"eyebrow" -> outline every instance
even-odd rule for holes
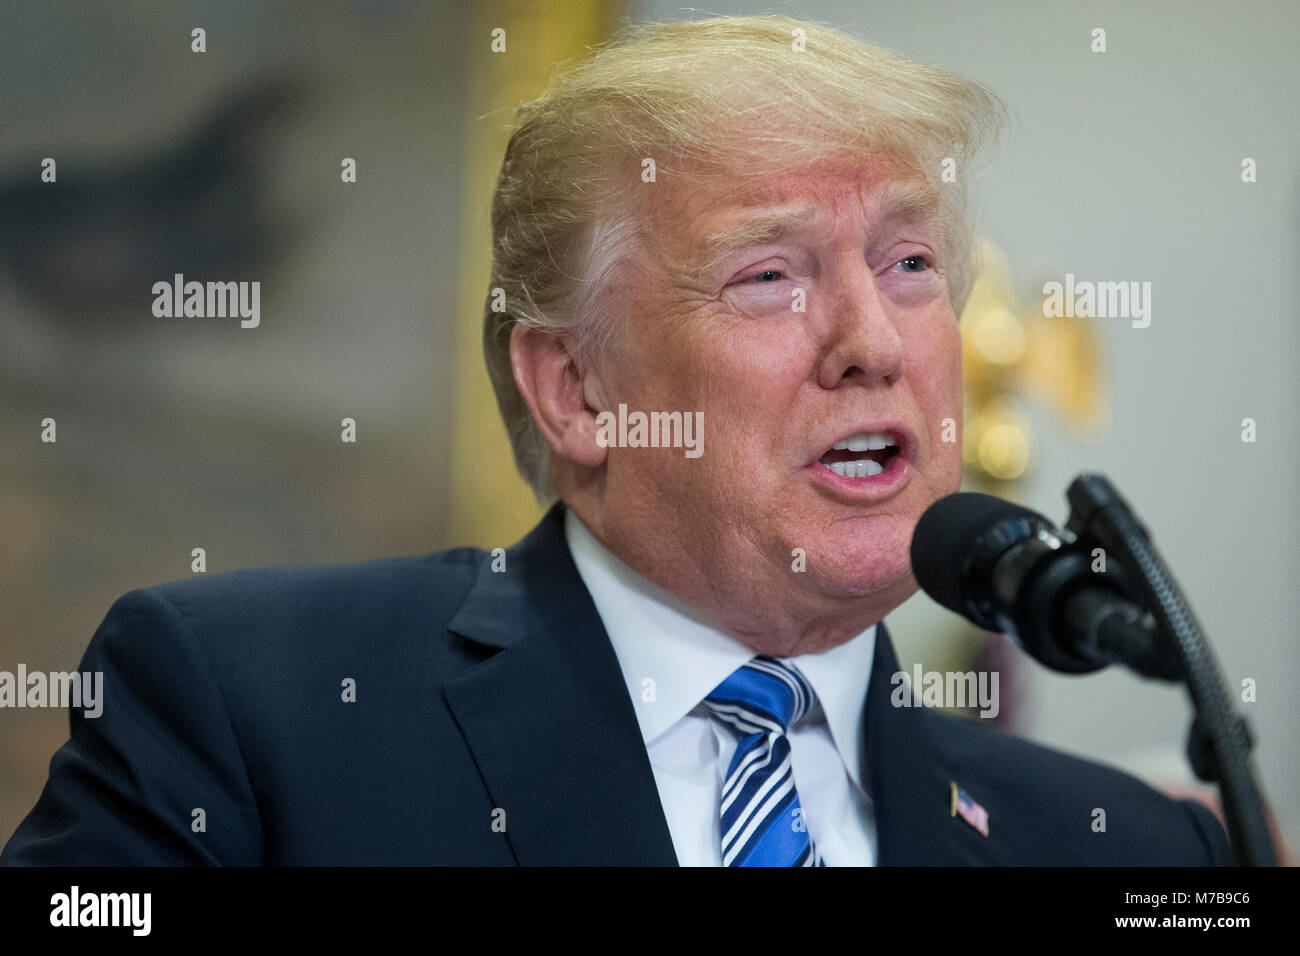
[[[708,271],[732,253],[781,238],[797,231],[817,228],[823,223],[825,213],[821,207],[810,205],[794,205],[768,209],[740,223],[720,230],[706,237],[704,241],[704,252],[705,264],[701,267],[702,271]]]
[[[704,238],[702,257],[705,263],[698,269],[702,276],[731,254],[758,245],[776,240],[798,231],[819,228],[825,221],[825,208],[807,203],[765,209],[743,222],[724,228]],[[937,217],[940,209],[940,199],[938,191],[923,182],[893,182],[885,187],[879,201],[881,212],[878,222],[918,223]]]

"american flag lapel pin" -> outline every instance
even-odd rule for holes
[[[950,817],[960,815],[968,824],[987,838],[989,834],[988,825],[988,811],[980,804],[972,799],[966,791],[957,785],[956,781],[951,781],[951,802]]]

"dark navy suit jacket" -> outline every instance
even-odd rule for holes
[[[676,857],[627,687],[599,616],[567,550],[559,505],[507,553],[505,573],[493,571],[491,556],[474,548],[345,566],[246,570],[128,592],[116,602],[91,641],[80,668],[104,673],[104,712],[94,720],[72,711],[70,741],[55,753],[43,794],[0,854],[4,864],[377,864],[676,864]],[[933,710],[892,707],[890,676],[899,669],[888,634],[881,626],[864,710],[863,767],[878,826],[878,864],[1197,865],[1231,862],[1223,830],[1204,807],[1168,798],[1129,776]],[[951,811],[953,781],[989,812],[987,837]],[[1093,808],[1105,809],[1106,832],[1093,832]],[[355,702],[344,702],[345,680],[355,681]]]

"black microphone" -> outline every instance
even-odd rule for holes
[[[1094,556],[1075,544],[1074,533],[1057,528],[1041,514],[995,497],[976,493],[956,493],[937,500],[922,516],[912,537],[911,554],[912,569],[921,588],[940,604],[986,630],[1010,634],[1027,654],[1051,669],[1069,673],[1087,673],[1121,661],[1145,676],[1171,680],[1181,677],[1177,660],[1165,647],[1152,616],[1139,605],[1122,567],[1103,554],[1104,571],[1093,571]]]

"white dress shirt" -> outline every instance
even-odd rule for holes
[[[702,700],[731,673],[753,658],[756,653],[706,620],[704,616],[629,568],[608,551],[567,508],[564,532],[576,566],[593,600],[614,648],[635,709],[679,863],[684,866],[721,866],[720,797],[725,776],[737,744],[736,736],[706,712]],[[796,788],[813,843],[828,866],[875,865],[877,843],[872,803],[863,789],[860,763],[861,719],[873,660],[876,629],[874,625],[849,642],[823,652],[785,659],[805,674],[819,702],[788,734]]]

